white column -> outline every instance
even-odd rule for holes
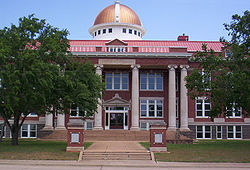
[[[140,65],[131,65],[132,71],[132,123],[131,130],[139,130],[139,71]]]
[[[43,130],[53,130],[53,114],[51,113],[46,113],[45,116],[45,128],[44,126]]]
[[[57,125],[55,129],[56,130],[65,130],[66,129],[65,126],[65,114],[64,113],[60,114],[58,112],[57,119]]]
[[[181,82],[180,88],[181,92],[180,90],[180,104],[181,102],[180,108],[181,114],[180,118],[181,122],[179,123],[181,123],[180,128],[181,131],[189,131],[190,129],[188,127],[188,100],[187,89],[185,85],[186,85],[185,77],[187,76],[187,69],[190,67],[187,65],[182,65],[180,66],[181,70],[181,79],[180,84]]]
[[[176,130],[176,80],[175,75],[176,77],[175,69],[178,67],[175,65],[170,65],[168,66],[169,70],[169,123],[168,130]]]
[[[102,101],[100,98],[98,99],[97,112],[95,112],[94,119],[94,130],[103,130],[102,123]],[[102,76],[102,71],[103,65],[95,64],[96,72],[97,75]]]

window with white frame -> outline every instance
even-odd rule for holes
[[[128,90],[128,73],[116,73],[112,72],[114,73],[106,73],[105,75],[106,85],[106,89],[109,90]]]
[[[146,100],[142,99],[144,100],[140,100],[140,116],[143,117],[163,117],[163,100]]]
[[[216,126],[216,139],[222,139],[222,126]]]
[[[211,73],[208,73],[203,71],[201,72],[202,76],[202,81],[204,85],[205,90],[210,90],[211,86]]]
[[[4,126],[3,131],[3,138],[7,137],[6,136],[6,126]],[[0,134],[2,134],[2,130],[3,124],[0,124]]]
[[[227,138],[230,139],[242,139],[242,126],[227,126]]]
[[[227,108],[226,107],[227,116],[231,118],[241,118],[242,116],[242,108],[241,107],[237,107],[235,102],[234,104],[233,102],[232,107],[231,109]]]
[[[196,126],[196,138],[199,139],[211,139],[212,134],[212,130],[211,126]]]
[[[126,52],[126,48],[124,47],[110,47],[109,50],[109,52]]]
[[[158,73],[141,73],[140,76],[140,89],[143,90],[163,90],[163,78],[162,74]]]
[[[80,117],[85,115],[85,112],[78,107],[77,106],[76,104],[71,104],[70,111],[70,117]]]
[[[207,98],[203,97],[205,98],[200,98],[200,97],[196,99],[196,117],[208,117],[210,114],[211,109],[211,105],[210,101]]]
[[[36,138],[37,134],[37,125],[35,124],[23,124],[21,130],[21,137],[24,138]]]
[[[140,129],[143,130],[149,130],[149,123],[147,122],[140,122]]]

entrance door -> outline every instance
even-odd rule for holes
[[[124,119],[123,113],[110,113],[110,129],[123,129],[123,121],[124,123],[123,119]]]

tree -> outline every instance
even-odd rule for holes
[[[71,54],[68,50],[69,46],[67,36],[69,31],[59,29],[47,24],[45,20],[40,20],[32,15],[18,19],[20,20],[17,26],[12,24],[10,28],[6,27],[0,31],[0,105],[0,112],[2,117],[11,131],[12,137],[12,144],[17,146],[19,133],[22,124],[31,111],[40,114],[51,113],[52,108],[60,113],[64,113],[69,108],[71,103],[77,103],[85,113],[91,114],[96,110],[99,97],[103,87],[100,77],[96,75],[93,65],[85,61],[82,63],[76,59],[70,58]]]
[[[210,115],[212,118],[222,114],[225,116],[229,116],[232,108],[236,109],[243,108],[243,113],[248,114],[250,110],[250,69],[249,46],[250,40],[249,36],[250,18],[249,11],[245,11],[243,16],[235,15],[232,16],[232,22],[229,24],[224,24],[229,36],[231,37],[231,41],[227,42],[223,39],[221,39],[224,44],[224,49],[226,53],[226,57],[222,54],[217,54],[211,49],[207,49],[206,44],[203,45],[203,51],[199,51],[192,60],[193,61],[199,63],[198,68],[195,68],[190,75],[186,77],[187,84],[186,86],[189,90],[189,95],[194,99],[200,96],[208,96],[212,104],[212,107]]]

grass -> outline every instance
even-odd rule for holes
[[[77,160],[78,158],[79,153],[73,152],[66,152],[66,149],[67,143],[63,141],[40,141],[29,139],[20,139],[19,141],[19,145],[15,146],[11,146],[11,141],[8,139],[4,139],[2,143],[0,143],[0,159],[4,159],[23,160]],[[93,143],[90,142],[85,142],[84,145],[85,150],[88,147]]]
[[[155,157],[157,161],[176,162],[223,162],[246,163],[250,163],[250,141],[242,140],[201,140],[196,143],[192,144],[167,144],[167,149],[169,153],[155,153]],[[149,143],[147,142],[141,142],[141,145],[148,149],[149,149]]]

